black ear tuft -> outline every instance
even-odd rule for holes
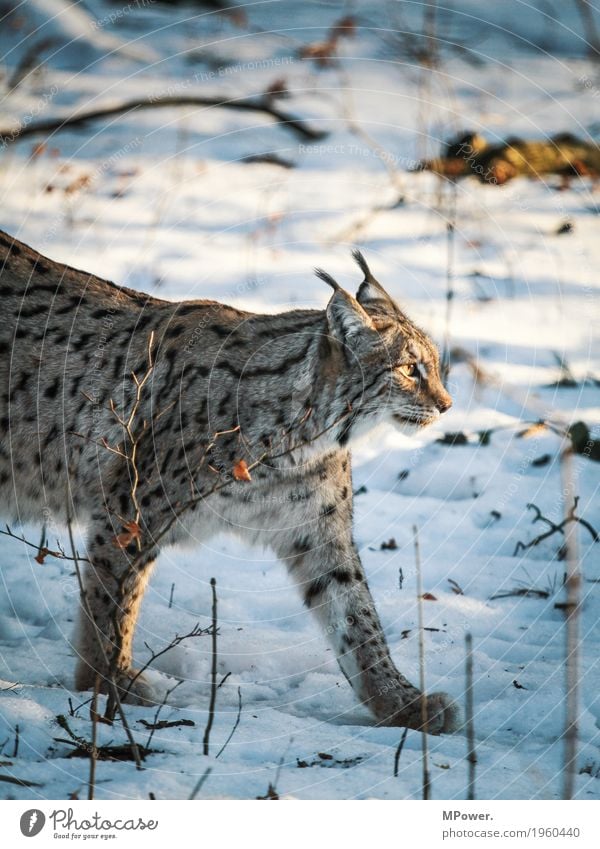
[[[358,265],[362,271],[367,281],[372,280],[372,275],[369,268],[367,263],[362,253],[359,249],[353,249],[352,254],[353,258]]]
[[[333,277],[321,268],[315,268],[314,272],[319,278],[332,287],[335,292],[341,289],[340,285],[337,282]]]

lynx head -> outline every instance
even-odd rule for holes
[[[372,274],[362,254],[356,249],[352,255],[365,276],[355,297],[348,293],[327,272],[317,269],[316,274],[333,288],[334,292],[326,309],[330,335],[343,355],[343,373],[340,378],[352,409],[351,422],[343,431],[342,442],[347,440],[352,432],[386,419],[405,429],[426,426],[434,421],[452,405],[451,397],[442,385],[438,351],[433,341],[408,318]]]

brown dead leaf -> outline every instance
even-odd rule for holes
[[[140,539],[141,535],[141,530],[138,524],[134,521],[129,521],[123,524],[123,531],[113,538],[113,542],[116,547],[123,549],[125,548],[133,542]]]
[[[298,54],[300,59],[310,59],[314,60],[318,67],[327,67],[333,64],[336,54],[336,40],[328,40],[321,42],[315,42],[305,45],[299,49]]]
[[[529,438],[537,435],[545,431],[548,428],[544,422],[538,422],[517,433],[517,436],[521,438]]]
[[[432,594],[428,592],[425,592],[421,597],[423,600],[428,601],[437,601],[437,598]]]
[[[82,174],[67,185],[64,189],[65,194],[70,195],[78,192],[89,187],[92,182],[91,176],[87,174]]]
[[[47,556],[59,558],[65,557],[61,551],[52,550],[45,547],[39,549],[37,554],[34,560],[42,566],[45,562],[46,555]]]
[[[235,480],[240,481],[246,481],[248,482],[252,480],[246,461],[241,459],[234,464],[233,469],[233,476]]]

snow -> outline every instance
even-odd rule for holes
[[[95,1],[85,4],[110,49],[89,53],[96,29],[72,18],[79,38],[51,54],[2,100],[8,126],[151,94],[254,95],[282,77],[292,96],[280,106],[330,135],[310,143],[259,114],[191,107],[145,111],[56,134],[32,157],[36,136],[5,147],[0,162],[0,226],[55,259],[167,298],[210,297],[259,312],[325,304],[329,293],[310,268],[323,265],[349,288],[359,283],[348,249],[359,243],[377,275],[413,317],[441,341],[444,333],[447,236],[437,180],[405,170],[456,130],[475,128],[492,140],[520,134],[537,139],[568,130],[586,137],[597,133],[598,71],[587,57],[579,18],[552,23],[547,2],[483,4],[459,0],[441,12],[449,41],[464,41],[483,63],[476,67],[448,48],[419,101],[419,70],[395,45],[395,30],[421,27],[420,4],[402,3],[402,19],[378,2],[361,4],[357,37],[340,42],[340,63],[321,70],[297,57],[298,46],[321,38],[344,13],[342,4],[258,3],[246,8],[248,24],[187,6],[132,5],[115,21],[115,4]],[[487,799],[561,798],[562,787],[565,643],[563,573],[558,534],[515,556],[517,541],[529,542],[542,529],[528,503],[558,523],[572,500],[561,479],[558,436],[546,430],[524,438],[518,434],[549,410],[600,435],[600,356],[597,345],[600,241],[597,237],[597,188],[578,178],[562,192],[555,181],[515,181],[502,189],[469,180],[458,183],[452,343],[473,355],[495,382],[479,387],[466,363],[454,365],[449,380],[455,406],[436,427],[410,438],[384,428],[354,446],[355,511],[356,538],[393,655],[407,677],[418,680],[418,637],[412,527],[419,526],[425,591],[436,598],[425,603],[427,689],[447,691],[464,703],[465,633],[473,634],[478,796]],[[210,578],[217,577],[220,687],[209,758],[201,754],[209,700],[210,642],[206,636],[187,641],[157,660],[151,678],[163,690],[182,680],[159,715],[162,720],[192,719],[195,725],[156,730],[143,772],[130,763],[98,763],[97,798],[185,798],[210,765],[201,798],[257,798],[275,781],[280,795],[297,799],[420,798],[421,735],[409,731],[395,778],[392,765],[401,730],[374,727],[369,713],[356,702],[319,630],[274,556],[222,536],[207,546],[164,550],[144,603],[135,643],[138,662],[196,625],[210,625]],[[0,770],[39,785],[28,788],[0,783],[1,798],[58,799],[87,794],[88,761],[71,758],[55,716],[65,714],[74,733],[91,739],[87,697],[73,690],[74,656],[69,644],[78,596],[71,563],[49,559],[40,566],[22,543],[2,536],[0,613]],[[582,573],[581,670],[577,799],[600,797],[599,546],[582,526],[578,534]],[[429,740],[434,798],[465,799],[467,782],[466,741],[463,732]],[[5,78],[19,65],[52,1],[34,2],[19,10],[20,23],[0,28]],[[580,455],[573,461],[579,514],[600,530],[597,463]],[[386,209],[396,198],[381,154],[351,130],[344,116],[348,109],[400,174],[405,204]],[[156,709],[126,707],[137,740],[145,742]],[[293,170],[240,161],[266,151],[296,162]],[[557,388],[557,357],[567,361],[579,387]],[[124,741],[119,724],[99,727],[100,743]],[[463,431],[469,438],[465,445],[441,444],[442,434]],[[494,596],[522,588],[540,590],[545,597]],[[239,728],[218,759],[237,717],[239,687],[243,698]],[[13,530],[36,542],[41,528],[15,525]],[[573,232],[557,236],[556,229],[569,219]],[[393,536],[397,550],[380,549]],[[66,545],[64,528],[51,531]],[[57,18],[47,32],[61,35]],[[478,435],[493,430],[486,445]]]

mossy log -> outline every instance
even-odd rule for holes
[[[478,133],[467,133],[446,144],[440,157],[420,164],[418,170],[426,170],[454,179],[474,176],[482,182],[494,185],[502,185],[514,178],[520,176],[537,179],[550,175],[557,175],[567,180],[575,176],[600,177],[600,147],[593,143],[584,141],[570,134],[557,135],[546,141],[530,141],[514,138],[497,145],[491,145]]]

